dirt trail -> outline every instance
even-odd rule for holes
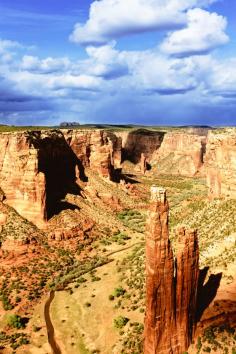
[[[48,341],[51,347],[52,351],[53,354],[62,354],[62,352],[60,348],[55,339],[54,333],[55,333],[53,325],[51,320],[50,313],[50,306],[55,296],[55,291],[51,291],[48,299],[45,304],[44,311],[45,322],[46,324],[48,337]]]

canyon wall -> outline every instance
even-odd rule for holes
[[[0,188],[2,188],[8,204],[17,210],[19,214],[41,227],[59,208],[60,201],[64,198],[67,193],[78,194],[80,193],[79,181],[86,182],[86,176],[85,170],[88,166],[104,178],[112,179],[116,169],[120,169],[121,157],[121,144],[120,139],[113,134],[100,130],[75,131],[65,130],[43,131],[7,133],[0,134]]]
[[[213,131],[209,133],[207,141],[207,145],[206,154],[204,161],[206,171],[207,179],[207,184],[209,188],[209,195],[211,198],[226,197],[236,198],[236,133],[235,129],[226,129],[228,130],[217,132]]]
[[[146,157],[149,162],[152,158],[152,156],[160,147],[164,136],[164,132],[158,131],[153,131],[146,129],[139,129],[131,131],[119,131],[115,132],[116,136],[121,138],[122,142],[122,160],[128,160],[136,164],[136,163],[140,162],[142,153]]]
[[[4,133],[0,134],[0,186],[8,204],[13,207],[23,216],[37,225],[42,226],[56,212],[60,209],[60,202],[67,193],[80,194],[82,183],[87,182],[86,169],[90,168],[101,176],[109,180],[119,181],[119,176],[122,166],[122,160],[127,159],[135,164],[140,165],[140,171],[143,175],[151,167],[151,174],[169,174],[192,177],[207,174],[207,181],[211,197],[227,196],[236,197],[236,132],[232,129],[222,133],[209,132],[206,149],[206,137],[203,130],[195,132],[162,132],[140,129],[133,131],[124,131],[112,132],[96,129],[89,129],[73,130],[63,129],[43,131]]]
[[[147,222],[146,233],[146,303],[144,354],[181,354],[187,350],[193,338],[195,327],[195,322],[199,268],[198,264],[199,258],[197,235],[195,231],[188,231],[183,228],[178,231],[178,244],[175,261],[169,239],[168,228],[168,214],[169,208],[165,190],[154,186],[151,189],[151,199]]]
[[[160,147],[152,156],[151,163],[157,173],[164,174],[168,174],[192,177],[200,173],[203,165],[203,157],[205,152],[206,146],[206,136],[189,133],[179,132],[170,132],[165,134],[164,138]]]
[[[39,171],[38,164],[38,151],[32,146],[30,146],[27,135],[19,133],[7,133],[3,134],[0,134],[0,144],[1,148],[0,153],[0,184],[9,205],[13,207],[22,215],[31,221],[42,220],[44,219],[46,199],[45,186],[45,175]]]

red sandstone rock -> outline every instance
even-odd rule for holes
[[[199,256],[197,238],[196,232],[181,229],[179,233],[180,238],[178,248],[175,265],[172,249],[169,241],[168,228],[168,211],[169,209],[165,190],[157,187],[152,187],[151,192],[151,203],[147,222],[146,237],[146,300],[145,335],[144,354],[182,354],[188,347],[191,342],[195,326],[194,322],[196,309],[196,295],[198,280],[198,262]]]
[[[21,133],[9,133],[0,135],[0,144],[1,148],[0,153],[0,183],[6,197],[9,205],[14,207],[21,215],[36,223],[44,218],[45,196],[45,180],[44,175],[39,172],[38,167],[37,151],[29,145],[26,135]]]
[[[125,160],[129,160],[135,163],[140,162],[142,152],[146,157],[148,161],[151,161],[153,154],[160,148],[163,137],[164,132],[153,131],[146,129],[138,129],[133,131],[119,131],[115,133],[117,137],[122,138],[123,158]]]
[[[122,208],[119,198],[111,193],[106,193],[98,192],[95,187],[89,184],[85,187],[84,192],[85,190],[85,196],[92,202],[96,202],[96,200],[100,200],[101,201],[113,210],[118,211],[120,211]]]
[[[209,197],[214,198],[218,198],[222,196],[227,197],[236,198],[236,133],[234,129],[229,129],[224,132],[210,132],[208,136],[206,154],[204,159],[207,178],[207,182],[209,189]]]
[[[177,340],[180,347],[180,353],[184,352],[188,348],[191,343],[195,329],[195,321],[197,297],[197,293],[199,273],[199,253],[197,233],[195,230],[185,230],[185,228],[178,229],[178,247],[176,253],[176,315],[175,313],[176,321]]]
[[[173,253],[170,244],[168,232],[168,215],[169,207],[166,198],[166,191],[152,186],[151,193],[151,201],[149,213],[147,221],[146,238],[146,300],[145,337],[144,354],[165,353],[171,353],[174,338],[172,336],[171,330],[174,324],[174,264]]]
[[[121,157],[121,141],[114,134],[99,130],[81,131],[64,131],[56,130],[54,131],[41,131],[29,132],[7,133],[0,134],[0,186],[3,190],[6,197],[6,202],[11,206],[16,209],[18,213],[39,227],[45,227],[45,223],[53,214],[54,205],[64,197],[66,193],[72,190],[79,190],[78,184],[81,180],[85,180],[85,174],[84,169],[90,167],[104,177],[112,179],[114,169],[120,167]]]
[[[7,215],[1,212],[0,213],[0,225],[4,225],[6,223],[7,219]]]
[[[185,176],[190,177],[194,176],[201,171],[203,164],[203,157],[205,150],[206,141],[206,137],[188,133],[176,132],[171,132],[165,134],[163,141],[159,149],[154,153],[152,157],[151,164],[155,165],[158,173],[165,173],[169,174]]]
[[[147,169],[147,160],[143,152],[141,155],[140,165],[141,169],[141,173],[144,175],[146,173]]]

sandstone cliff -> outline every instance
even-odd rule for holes
[[[20,133],[8,133],[6,134],[0,134],[0,144],[1,148],[0,153],[0,183],[5,195],[8,204],[13,207],[22,215],[33,221],[41,220],[44,219],[46,198],[45,189],[45,175],[39,171],[38,162],[38,151],[32,146],[30,146],[27,135]]]
[[[226,129],[228,130],[217,132],[219,133],[213,131],[209,133],[207,141],[207,146],[205,160],[204,158],[207,177],[207,182],[209,189],[209,196],[214,198],[215,197],[225,196],[226,197],[236,198],[236,133],[235,129]]]
[[[153,131],[145,129],[138,129],[130,132],[126,131],[116,132],[116,136],[122,138],[122,160],[128,160],[134,163],[140,162],[142,153],[147,159],[147,161],[150,161],[154,152],[158,150],[161,145],[163,139],[164,133],[160,131]]]
[[[53,214],[59,212],[61,207],[61,202],[67,193],[80,194],[80,189],[79,182],[86,182],[86,176],[85,169],[89,167],[105,178],[113,179],[116,169],[120,169],[121,155],[121,144],[120,139],[113,134],[100,130],[74,131],[62,130],[64,131],[56,130],[52,131],[41,131],[29,132],[7,133],[0,134],[0,185],[6,198],[6,202],[18,211],[20,215],[31,221],[40,227],[44,225],[44,221],[48,220]]]
[[[177,175],[191,177],[195,176],[196,174],[200,172],[203,165],[203,157],[205,152],[206,146],[206,137],[188,133],[180,132],[170,132],[165,134],[163,141],[160,147],[153,155],[151,160],[151,164],[155,167],[156,173]]]
[[[195,231],[187,231],[181,228],[178,233],[179,241],[175,262],[169,239],[168,230],[168,204],[165,190],[156,187],[152,187],[151,192],[151,200],[146,232],[146,305],[144,354],[182,354],[189,346],[192,340],[195,327],[195,320],[199,269],[198,267],[199,253],[198,248],[197,235]]]

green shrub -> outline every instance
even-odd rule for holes
[[[25,328],[25,324],[23,320],[24,319],[19,316],[19,315],[14,314],[9,316],[7,324],[11,327],[18,329]]]
[[[123,296],[126,292],[126,291],[123,287],[119,287],[115,289],[114,292],[114,296],[117,297]]]
[[[119,316],[115,319],[114,320],[114,326],[119,329],[123,328],[129,321],[129,319],[125,317],[121,316]]]

